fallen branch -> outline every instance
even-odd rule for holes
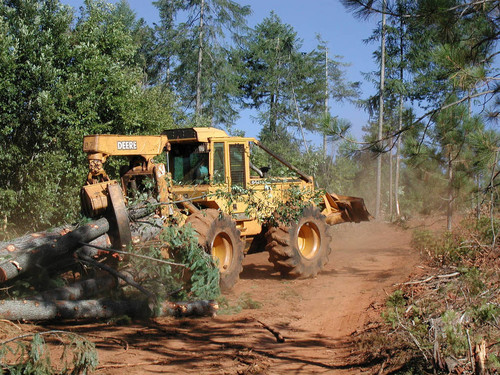
[[[468,346],[469,352],[469,360],[471,364],[472,370],[472,372],[476,373],[475,372],[475,365],[473,351],[471,342],[470,338],[469,329],[466,329],[466,333]]]
[[[270,332],[275,336],[277,342],[279,343],[283,343],[285,342],[285,338],[282,336],[280,332],[275,330],[266,324],[261,321],[256,319],[257,322],[262,325],[262,327],[269,331]]]
[[[106,251],[123,255],[127,255],[153,261],[160,263],[176,266],[184,267],[184,268],[188,267],[185,264],[177,263],[156,258],[126,251],[118,250],[110,248],[107,248],[91,244],[92,243],[85,243],[81,242],[80,244],[81,246],[90,247],[100,250]]]
[[[434,275],[427,278],[423,280],[417,281],[412,281],[403,283],[393,284],[396,285],[412,285],[424,283],[428,282],[434,279],[438,279],[455,277],[461,274],[458,272],[454,272],[454,273],[442,275]]]
[[[384,368],[388,360],[388,358],[385,358],[381,365],[381,366],[377,374],[380,375],[382,375],[384,370]]]
[[[13,326],[20,331],[22,331],[22,328],[20,327],[14,323],[8,320],[4,319],[0,319],[0,322],[6,323]]]
[[[96,370],[99,370],[113,368],[122,368],[142,366],[161,365],[167,365],[171,363],[171,361],[169,360],[159,360],[155,361],[143,362],[135,363],[119,364],[101,365],[96,368]]]
[[[108,341],[114,341],[123,346],[125,351],[128,351],[129,347],[129,345],[127,341],[126,340],[114,337],[109,337],[101,336],[93,334],[86,333],[85,332],[84,337],[88,337],[100,339],[104,341],[110,340]]]
[[[41,335],[39,336],[57,334],[62,333],[70,335],[76,335],[75,333],[67,331],[61,330],[48,330],[50,331],[38,332],[33,332],[21,335],[16,336],[0,342],[0,345],[4,345],[10,342],[11,342],[34,336],[35,335]]]

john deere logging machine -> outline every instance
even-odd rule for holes
[[[272,212],[278,203],[288,199],[287,191],[293,187],[314,192],[313,178],[306,175],[271,151],[254,138],[230,137],[224,131],[214,128],[187,128],[168,130],[157,136],[91,135],[84,138],[83,150],[88,154],[89,172],[86,184],[82,190],[82,207],[85,214],[90,217],[102,216],[110,204],[116,218],[118,243],[126,246],[130,241],[129,220],[125,208],[127,203],[137,192],[145,188],[147,180],[153,186],[154,194],[160,203],[158,212],[169,224],[173,221],[178,225],[190,224],[198,235],[198,243],[219,262],[222,289],[232,288],[242,269],[242,261],[245,254],[250,252],[269,251],[269,259],[282,275],[308,277],[316,275],[327,263],[331,248],[327,226],[345,222],[367,221],[370,217],[361,198],[324,193],[319,204],[306,207],[295,222],[275,226],[267,225],[258,217],[264,211]],[[259,147],[291,170],[294,177],[267,178],[261,169],[254,167],[249,159],[253,147]],[[108,156],[127,156],[128,163],[120,169],[121,181],[114,181],[109,178],[103,167]],[[260,199],[259,209],[251,211],[246,195],[251,191],[253,199]],[[235,192],[244,195],[234,199],[220,192]]]

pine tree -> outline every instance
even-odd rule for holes
[[[246,16],[250,14],[250,6],[242,6],[232,0],[198,0],[187,2],[172,0],[159,0],[154,3],[160,11],[161,22],[156,31],[156,37],[159,45],[154,60],[156,64],[154,71],[158,72],[155,82],[165,82],[178,95],[185,110],[193,114],[195,124],[223,125],[230,127],[238,116],[235,106],[234,98],[237,93],[236,76],[229,52],[232,40],[239,40],[246,29]]]

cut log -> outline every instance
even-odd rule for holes
[[[103,263],[98,262],[84,255],[80,255],[80,258],[85,262],[89,264],[102,270],[106,271],[117,278],[122,280],[140,291],[150,298],[154,297],[153,293],[149,291],[136,282],[130,274],[126,273],[122,273],[111,267]]]
[[[75,252],[80,246],[80,242],[90,242],[95,239],[108,232],[110,227],[108,219],[102,218],[86,224],[66,234],[58,240],[53,248],[52,254],[57,255],[63,254],[67,252]]]
[[[0,263],[0,282],[4,282],[12,279],[23,273],[49,262],[52,259],[57,259],[65,254],[76,251],[80,247],[79,242],[89,242],[101,236],[109,231],[109,221],[105,218],[100,219],[84,225],[76,229],[65,234],[55,241],[44,241],[42,245],[32,248],[17,254],[13,258]]]
[[[158,239],[161,232],[163,228],[163,222],[161,218],[154,216],[149,216],[131,222],[132,243],[135,244],[144,243],[153,240]]]
[[[68,233],[75,230],[75,225],[66,225],[49,230],[29,234],[7,241],[0,242],[0,261],[13,258],[21,253],[43,247],[52,245]],[[148,240],[158,235],[162,225],[161,219],[152,215],[158,203],[155,200],[146,202],[142,205],[131,208],[128,212],[130,219],[135,220],[144,219],[137,224],[132,224],[131,229],[137,237],[143,234],[147,236],[144,240]],[[87,224],[76,229],[78,234],[96,225],[102,225],[103,222],[98,223],[99,220]],[[74,239],[74,235],[65,237],[65,242]],[[105,218],[105,225],[109,225],[108,220]],[[102,243],[98,243],[97,246],[105,247]],[[68,245],[61,242],[61,246]],[[82,242],[89,242],[84,240]]]
[[[60,227],[48,231],[33,233],[14,239],[10,241],[0,242],[0,259],[9,259],[19,254],[38,247],[53,243],[72,230],[75,226],[67,225]]]
[[[83,300],[81,301],[51,301],[15,300],[4,300],[0,302],[0,318],[8,320],[22,320],[35,321],[59,319],[63,319],[110,318],[114,316],[125,315],[133,317],[149,317],[151,314],[148,303],[144,301]]]
[[[215,317],[216,314],[219,308],[219,306],[217,302],[213,300],[198,300],[200,301],[180,302],[171,302],[167,301],[162,304],[159,314],[162,316],[187,317],[192,316],[210,316]]]
[[[32,298],[32,300],[43,301],[47,301],[66,300],[71,301],[91,298],[96,296],[103,292],[108,291],[114,288],[118,285],[116,278],[108,274],[106,274],[98,278],[90,279],[77,282],[70,285],[42,292],[41,294]]]
[[[90,246],[82,246],[75,252],[77,255],[82,254],[89,257],[94,257],[99,255],[103,250],[99,250],[99,248],[103,249],[111,247],[111,239],[107,233],[100,236],[89,243]]]
[[[165,303],[157,315],[153,315],[153,310],[147,300],[139,300],[135,299],[122,301],[104,300],[60,301],[6,300],[0,302],[0,319],[11,320],[22,320],[35,321],[61,319],[87,319],[110,318],[115,316],[126,315],[135,318],[143,319],[158,316],[213,316],[219,307],[215,301],[208,301],[204,300],[191,302]]]

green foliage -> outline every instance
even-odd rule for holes
[[[495,354],[489,354],[488,359],[488,368],[493,370],[497,370],[500,369],[500,356]]]
[[[383,319],[394,328],[400,324],[400,318],[404,313],[404,309],[406,302],[404,298],[403,292],[401,290],[397,290],[391,295],[390,295],[386,302],[387,308],[382,314]]]
[[[432,360],[439,353],[442,359],[452,356],[456,358],[467,358],[470,348],[484,339],[488,342],[498,342],[500,335],[498,328],[498,318],[500,311],[498,304],[500,279],[496,266],[498,255],[498,247],[494,248],[482,245],[479,238],[489,241],[488,236],[484,236],[489,226],[466,216],[461,226],[454,231],[437,234],[427,230],[414,231],[413,246],[425,254],[433,265],[442,267],[433,270],[433,275],[450,273],[450,269],[457,272],[442,278],[438,277],[426,279],[415,288],[405,285],[404,294],[397,290],[387,301],[387,307],[383,315],[387,322],[396,330],[398,339],[413,347],[412,358],[420,358],[434,367],[436,371],[441,370],[438,363]],[[491,346],[489,366],[495,367],[495,360],[498,356],[498,348]],[[459,366],[467,371],[472,369],[466,364]]]
[[[320,190],[312,190],[293,185],[284,192],[284,196],[282,200],[280,200],[274,214],[268,220],[269,224],[275,226],[282,224],[288,225],[299,220],[302,215],[303,210],[310,205],[319,206],[323,199],[324,191]]]
[[[445,311],[441,317],[443,324],[443,332],[445,336],[446,350],[450,352],[455,356],[459,356],[464,353],[465,353],[468,348],[467,339],[466,335],[465,328],[459,321],[460,317],[457,312],[452,310],[447,310],[449,311]]]
[[[64,367],[62,373],[77,374],[89,374],[97,368],[99,362],[97,352],[94,344],[80,336],[72,335],[70,344],[65,346],[65,357],[69,358],[64,363]]]
[[[484,277],[483,273],[480,269],[476,267],[471,267],[463,266],[459,268],[459,271],[462,275],[461,280],[469,295],[476,296],[482,292],[485,288]]]
[[[240,41],[246,28],[246,16],[250,14],[250,7],[241,5],[232,0],[210,0],[191,2],[158,0],[153,4],[159,9],[160,23],[155,25],[154,46],[148,52],[148,56],[152,63],[150,81],[174,88],[184,110],[192,115],[187,122],[194,126],[199,126],[204,123],[224,125],[229,128],[239,116],[235,105],[235,98],[237,91],[237,75],[235,69],[236,61],[230,58],[229,49],[230,39]],[[196,103],[193,99],[200,94],[202,112],[195,108]]]
[[[2,176],[0,183],[0,211],[10,230],[31,231],[75,219],[78,213],[78,192],[87,172],[85,158],[81,150],[83,135],[95,133],[156,133],[172,126],[173,98],[166,90],[143,87],[142,82],[142,70],[135,59],[138,46],[126,24],[130,20],[112,6],[101,1],[91,0],[86,2],[80,18],[75,19],[70,8],[56,1],[25,0],[21,2],[1,3],[0,8],[0,41],[2,48],[0,55],[0,124],[0,172]]]
[[[214,299],[220,294],[219,281],[219,270],[213,258],[199,247],[195,231],[188,225],[180,227],[174,224],[170,226],[166,226],[161,230],[159,242],[142,248],[134,247],[134,253],[157,259],[158,261],[130,256],[130,262],[134,269],[138,270],[137,281],[146,289],[153,293],[159,303],[170,299],[181,300]],[[154,225],[162,225],[158,223]]]
[[[196,232],[188,225],[182,227],[174,226],[166,227],[162,233],[162,241],[168,246],[169,250],[174,256],[175,261],[186,265],[187,271],[190,275],[188,286],[181,294],[183,298],[194,299],[215,299],[220,295],[219,280],[219,270],[215,262],[213,257],[203,251],[198,245]],[[179,269],[174,274],[174,278],[182,279],[185,270]]]
[[[46,290],[62,287],[67,285],[66,281],[63,277],[52,275],[46,268],[40,267],[38,272],[30,272],[8,281],[4,283],[4,287],[0,291],[0,299],[26,299]],[[11,256],[8,255],[0,257],[0,261],[11,259]]]
[[[83,337],[75,334],[61,331],[50,331],[39,334],[34,334],[32,340],[28,345],[20,338],[16,340],[5,343],[0,346],[0,360],[2,364],[2,368],[1,373],[24,375],[36,375],[59,374],[63,375],[90,374],[95,370],[98,364],[98,357],[95,345]],[[43,338],[46,333],[55,336],[63,347],[63,352],[56,364],[53,364],[50,349]]]
[[[496,324],[499,316],[500,316],[500,306],[490,302],[487,302],[480,305],[471,306],[471,315],[473,320],[480,324],[485,324],[489,323],[492,324]]]
[[[262,303],[258,301],[255,301],[249,293],[242,293],[234,303],[235,304],[231,304],[226,297],[220,296],[217,301],[220,307],[219,314],[224,315],[230,315],[239,313],[243,310],[254,309],[259,309],[262,307]]]
[[[287,148],[295,147],[296,143],[291,133],[291,128],[301,132],[305,130],[315,131],[324,130],[318,125],[324,114],[326,97],[332,97],[338,101],[356,96],[358,84],[347,82],[344,76],[343,68],[346,64],[330,59],[326,59],[326,45],[321,39],[317,48],[307,53],[302,52],[302,43],[292,26],[283,23],[276,13],[272,12],[233,50],[233,59],[239,62],[240,88],[239,97],[244,107],[257,109],[259,113],[258,119],[262,127],[260,137],[264,144],[272,142],[276,152],[286,158],[288,154]],[[291,155],[298,155],[291,150]]]
[[[478,234],[478,238],[481,243],[486,243],[488,244],[493,243],[493,238],[499,233],[500,227],[500,221],[496,216],[492,219],[489,217],[485,217],[483,216],[476,220],[471,221],[472,229]]]
[[[215,196],[225,201],[223,209],[224,212],[231,213],[233,205],[237,203],[243,203],[246,205],[245,214],[250,217],[255,218],[260,222],[265,225],[277,226],[281,223],[287,225],[298,220],[301,216],[304,208],[313,205],[320,206],[323,202],[324,191],[319,189],[314,190],[309,187],[304,187],[296,185],[291,185],[287,190],[276,184],[282,181],[271,177],[264,181],[264,191],[243,188],[238,186],[233,186],[230,192],[220,188],[216,191]]]

